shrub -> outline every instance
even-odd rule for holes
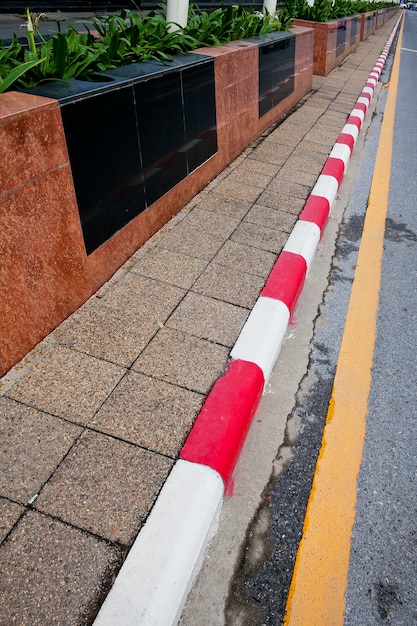
[[[92,29],[84,24],[80,33],[71,22],[64,33],[56,32],[46,41],[40,34],[38,28],[39,17],[32,14],[27,9],[27,45],[21,44],[14,33],[10,47],[5,47],[0,40],[0,93],[12,88],[30,88],[47,81],[74,78],[89,79],[93,73],[155,58],[164,63],[169,63],[173,54],[184,53],[203,46],[213,46],[278,30],[287,30],[291,24],[291,18],[285,14],[281,20],[278,15],[271,16],[244,9],[240,4],[220,8],[210,13],[190,7],[188,24],[185,28],[172,30],[164,17],[165,7],[161,6],[162,12],[151,11],[146,17],[129,10],[123,10],[119,16],[106,16],[94,19]],[[40,39],[40,44],[35,44],[34,31]]]

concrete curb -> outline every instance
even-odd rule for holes
[[[203,558],[208,542],[215,531],[225,490],[228,486],[242,447],[284,339],[290,318],[295,308],[339,188],[342,181],[376,86],[400,22],[400,17],[392,32],[328,158],[320,175],[282,251],[231,352],[232,360],[225,374],[216,382],[195,423],[176,463],[156,502],[146,523],[140,532],[120,572],[95,621],[95,626],[169,626],[177,623]]]

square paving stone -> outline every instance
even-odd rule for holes
[[[269,226],[274,229],[289,233],[290,233],[297,219],[295,215],[281,210],[263,206],[259,204],[255,204],[244,220],[246,221],[265,226]]]
[[[300,170],[312,173],[317,177],[320,175],[323,165],[323,157],[315,159],[307,157],[306,155],[300,156],[293,155],[290,159],[285,166],[285,170],[288,172],[290,168],[296,171]],[[303,197],[300,193],[297,197]],[[287,192],[291,195],[291,192]]]
[[[233,240],[241,243],[258,247],[261,249],[279,254],[285,244],[288,237],[288,233],[249,222],[242,222],[242,223],[235,232],[232,237]]]
[[[174,252],[210,261],[222,246],[226,238],[222,236],[212,234],[198,229],[192,228],[183,221],[170,231],[165,234],[158,242],[158,247],[165,248]]]
[[[327,146],[331,149],[336,141],[338,136],[338,130],[333,127],[330,128],[326,126],[322,125],[315,125],[309,132],[306,136],[306,140],[309,141]]]
[[[302,198],[297,198],[280,193],[277,191],[273,191],[268,189],[262,193],[257,203],[257,204],[291,213],[298,216],[305,204],[305,200]]]
[[[147,316],[120,309],[116,311],[102,303],[97,303],[82,311],[79,315],[70,317],[63,326],[54,333],[55,338],[64,346],[125,367],[129,367],[157,331],[159,327],[156,320],[149,320]]]
[[[122,382],[104,405],[92,422],[91,427],[148,449],[173,458],[177,457],[201,407],[204,399],[202,395],[186,389],[132,371]]]
[[[230,181],[226,178],[219,183],[213,191],[216,194],[225,196],[236,199],[240,199],[246,201],[252,202],[256,201],[257,197],[259,196],[260,190],[259,188],[247,185],[243,185],[238,182]]]
[[[316,183],[322,169],[323,168],[315,166],[316,172],[308,172],[307,169],[308,165],[304,168],[301,163],[296,163],[291,160],[286,163],[275,177],[274,182],[278,184],[278,180],[286,183],[288,181],[295,181],[298,185],[302,185],[308,187],[308,194]]]
[[[311,142],[304,139],[299,145],[294,152],[294,155],[296,155],[298,150],[301,155],[305,152],[314,152],[325,156],[323,163],[325,162],[331,150],[326,146]],[[341,126],[340,132],[342,128]]]
[[[227,367],[229,349],[176,330],[164,328],[160,330],[149,345],[132,366],[134,370],[203,394],[207,394],[211,386]]]
[[[47,354],[14,385],[7,392],[7,396],[16,400],[57,416],[63,417],[81,424],[86,424],[95,413],[125,373],[125,369],[118,366],[69,349],[62,346],[57,346]]]
[[[25,507],[19,504],[10,501],[4,498],[0,497],[0,544],[4,540],[7,535],[11,530],[25,510]]]
[[[218,265],[213,262],[206,269],[193,286],[193,291],[211,297],[240,306],[248,308],[252,308],[264,284],[264,279],[252,273],[246,273],[234,268],[229,267],[226,271],[224,266]]]
[[[276,176],[271,182],[267,188],[267,190],[275,191],[291,197],[301,198],[301,199],[305,200],[308,196],[311,190],[311,186],[304,185],[299,183],[298,180],[296,183],[296,177],[293,172],[293,179],[289,180],[280,176]],[[285,167],[288,169],[294,166],[288,162]]]
[[[147,317],[149,323],[157,323],[164,322],[174,308],[175,308],[186,292],[182,289],[130,272],[114,285],[112,289],[107,291],[102,299],[104,305],[112,308],[116,311],[123,311]]]
[[[226,215],[221,216],[217,213],[212,213],[199,209],[197,206],[184,220],[182,223],[186,228],[190,228],[214,235],[222,238],[226,240],[239,224],[240,220]]]
[[[293,159],[297,170],[306,171],[316,174],[320,172],[326,161],[329,153],[328,151],[322,152],[320,150],[321,146],[317,144],[310,148],[308,146],[313,146],[314,145],[307,142],[303,142],[303,144],[295,149],[292,159]],[[283,169],[285,172],[287,165]]]
[[[239,269],[244,272],[256,274],[266,279],[270,272],[276,260],[276,255],[272,253],[250,246],[241,244],[235,241],[227,240],[224,245],[216,256],[214,260],[217,264]]]
[[[205,260],[187,255],[179,254],[167,249],[158,247],[149,252],[132,267],[132,272],[141,274],[151,278],[187,289],[192,285],[207,265]]]
[[[260,144],[252,154],[248,158],[248,159],[267,164],[268,165],[272,164],[275,167],[283,165],[288,157],[294,149],[294,147],[285,144],[285,136],[276,136],[274,143],[267,143],[266,140]]]
[[[218,213],[222,215],[231,217],[239,220],[243,218],[252,205],[252,201],[236,200],[229,198],[210,192],[199,202],[198,207],[200,210]]]
[[[5,542],[0,552],[0,571],[2,595],[1,623],[5,625],[15,624],[37,626],[78,626],[91,623],[98,610],[103,591],[108,589],[112,576],[120,567],[122,556],[120,549],[82,531],[34,511],[29,511],[19,523]]]
[[[180,330],[192,335],[229,347],[233,346],[249,314],[249,310],[219,300],[194,293],[189,293],[168,320],[166,326]]]
[[[307,103],[306,103],[298,109],[291,115],[291,119],[292,123],[298,124],[302,126],[307,126],[310,128],[320,117],[322,114],[322,112],[316,108],[318,107],[311,106]]]
[[[320,119],[329,126],[336,127],[340,132],[347,121],[348,115],[343,113],[341,113],[334,111],[329,111]]]
[[[0,494],[25,504],[37,493],[56,468],[81,433],[81,428],[57,418],[4,397],[0,399],[0,436],[2,443],[0,450]]]
[[[34,505],[39,510],[112,541],[127,545],[131,544],[163,485],[172,466],[172,461],[162,456],[100,433],[87,430],[77,442],[40,494]]]
[[[279,168],[275,165],[262,162],[253,158],[248,157],[244,159],[234,171],[235,172],[239,173],[239,176],[243,174],[246,178],[250,177],[254,177],[256,178],[259,174],[262,177],[267,176],[271,178],[276,174]]]
[[[296,147],[305,136],[308,131],[308,127],[298,125],[295,123],[291,123],[291,116],[279,126],[274,133],[271,133],[265,140],[265,144],[276,143],[284,144],[289,147],[291,146]]]
[[[263,173],[259,172],[259,171],[255,173],[249,172],[247,168],[246,169],[239,167],[232,171],[227,178],[228,183],[236,183],[240,185],[247,185],[261,189],[268,185],[271,180],[276,173],[276,168],[274,167],[275,171],[271,174]],[[253,164],[256,162],[252,160]]]

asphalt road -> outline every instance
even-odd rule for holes
[[[409,626],[417,623],[417,599],[416,588],[417,562],[416,521],[417,517],[416,494],[416,417],[417,366],[415,357],[417,318],[417,231],[415,220],[417,189],[417,90],[416,75],[417,53],[417,13],[407,11],[401,49],[399,84],[396,110],[388,212],[385,235],[381,285],[371,391],[367,419],[367,432],[359,481],[356,518],[352,541],[345,625],[380,624]]]
[[[401,58],[396,106],[391,173],[371,382],[366,419],[366,435],[357,489],[356,514],[350,546],[350,563],[344,611],[344,624],[358,626],[386,625],[405,626],[417,625],[416,562],[416,388],[416,283],[417,269],[415,212],[417,159],[416,108],[417,14],[407,10],[400,54]],[[196,606],[203,605],[207,597],[206,614],[197,613],[201,624],[229,624],[235,626],[282,625],[307,505],[322,439],[362,238],[362,233],[389,88],[392,54],[381,79],[388,87],[380,89],[352,161],[333,214],[342,224],[333,235],[338,238],[329,275],[326,262],[332,246],[324,240],[312,275],[298,306],[299,330],[288,339],[271,378],[271,403],[265,398],[253,430],[246,445],[262,451],[260,428],[266,429],[269,421],[285,431],[284,441],[276,457],[273,476],[262,492],[263,503],[257,510],[248,529],[224,603],[213,609],[216,592],[203,587],[197,589],[182,622],[186,626],[196,618]],[[212,553],[217,560],[210,586],[224,594],[220,584],[229,556],[239,539],[241,520],[231,512],[229,524],[225,520],[222,529],[228,540],[220,540]],[[307,371],[303,370],[306,355],[300,330],[316,309],[321,298],[320,314],[314,319],[314,339],[310,345]],[[255,462],[258,473],[262,472],[262,455],[255,460],[249,453],[240,470],[249,476]],[[314,621],[307,608],[301,624],[340,624],[341,620]],[[254,499],[259,486],[253,478],[253,487]],[[298,392],[291,399],[297,375]],[[281,424],[284,415],[289,417],[286,427]],[[279,379],[279,393],[273,388]],[[336,227],[330,222],[329,232]]]

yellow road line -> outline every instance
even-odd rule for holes
[[[365,433],[375,339],[385,224],[388,202],[396,96],[397,92],[402,34],[402,25],[392,70],[391,81],[381,131],[370,195],[348,311],[322,443],[306,514],[301,542],[298,551],[286,608],[285,626],[319,626],[342,625],[344,621],[345,604],[344,597],[347,585],[351,536],[355,515],[357,477],[360,469]]]

